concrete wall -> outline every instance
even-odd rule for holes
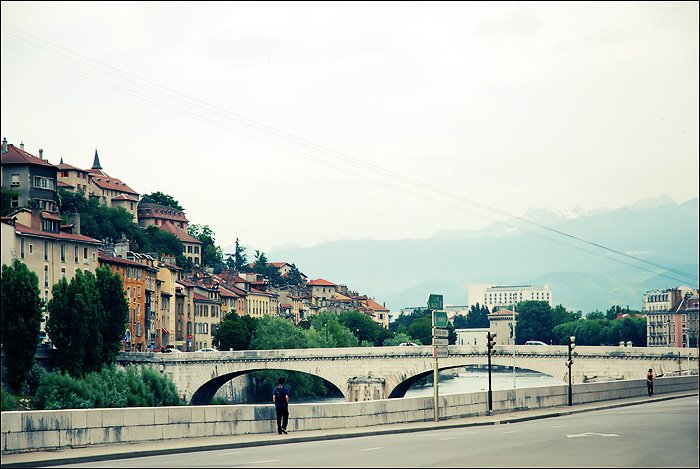
[[[272,433],[276,431],[275,414],[273,405],[231,405],[227,406],[199,406],[10,412],[2,412],[1,441],[2,454],[24,451],[190,437],[223,436],[256,433]],[[422,397],[323,404],[295,404],[290,406],[290,431],[297,431],[356,427],[408,422],[429,421],[433,419],[432,397]],[[562,406],[567,404],[568,386],[558,386],[499,391],[493,392],[494,412]],[[646,382],[642,379],[636,380],[580,384],[574,386],[574,404],[618,399],[646,395]],[[487,392],[440,396],[440,419],[446,419],[482,415],[487,413]],[[655,383],[655,394],[698,390],[698,376],[658,378]]]

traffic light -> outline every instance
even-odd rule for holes
[[[487,335],[487,344],[488,354],[492,355],[495,351],[494,348],[495,344],[495,340],[494,340],[497,334],[496,333],[488,332]]]
[[[568,339],[568,343],[569,351],[572,351],[575,347],[575,336],[570,336]]]

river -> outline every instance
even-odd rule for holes
[[[516,369],[515,378],[512,369],[500,368],[492,371],[491,383],[493,391],[503,390],[517,388],[524,388],[561,385],[567,384],[556,378],[537,372]],[[461,370],[453,377],[448,376],[448,373],[441,373],[437,391],[442,395],[488,391],[488,371],[484,369],[467,368]],[[405,397],[424,397],[433,396],[433,386],[432,382],[423,386],[414,385],[407,392]],[[298,400],[299,403],[314,402],[322,402],[326,403],[337,402],[346,402],[343,397],[328,397],[324,398]]]

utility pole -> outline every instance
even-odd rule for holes
[[[513,320],[512,324],[513,332],[512,330],[513,342],[513,388],[516,389],[516,364],[515,366],[516,358],[516,303],[513,303]]]
[[[487,352],[488,374],[488,412],[490,416],[493,412],[492,393],[491,368],[491,356],[494,352],[495,340],[497,333],[487,332]]]

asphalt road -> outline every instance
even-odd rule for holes
[[[699,467],[698,396],[637,405],[502,425],[437,430],[311,442],[165,455],[68,465],[63,467],[142,467],[165,468],[188,467],[499,467]]]

